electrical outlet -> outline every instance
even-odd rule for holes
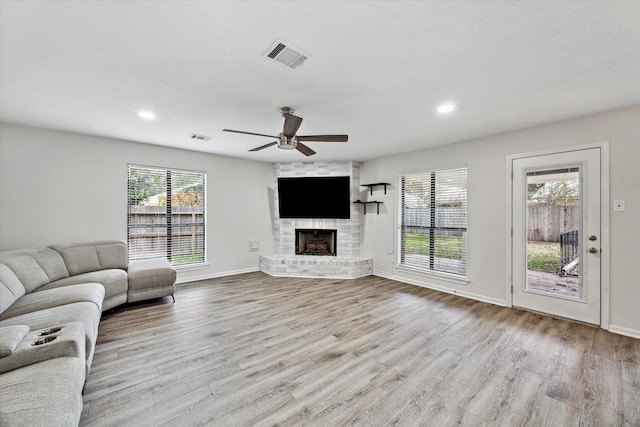
[[[259,251],[260,249],[260,240],[258,239],[250,239],[249,242],[249,251]]]
[[[624,212],[625,210],[625,200],[614,200],[613,203],[613,211],[618,212]]]

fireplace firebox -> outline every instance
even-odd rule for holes
[[[295,229],[295,255],[335,256],[336,256],[337,242],[337,230],[329,229]]]

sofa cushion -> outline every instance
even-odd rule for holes
[[[25,335],[29,332],[30,328],[25,325],[14,325],[10,326],[0,327],[0,358],[4,358],[11,355],[16,347],[22,340]]]
[[[20,255],[3,260],[3,263],[11,269],[19,279],[28,294],[29,293],[43,285],[50,282],[48,276],[33,257],[29,255]]]
[[[77,357],[60,357],[31,365],[0,375],[0,426],[78,426],[81,414],[83,402],[81,394],[85,379],[84,361]]]
[[[0,282],[14,295],[16,299],[19,298],[25,294],[26,290],[20,280],[16,275],[7,265],[0,263]]]
[[[7,266],[3,264],[0,264],[0,313],[4,312],[7,309],[19,298],[23,296],[26,292],[24,287],[13,271]]]
[[[17,299],[13,293],[9,289],[6,285],[0,281],[0,314],[10,307]]]
[[[107,242],[95,245],[100,263],[101,269],[122,269],[126,270],[128,265],[127,246],[124,240],[112,243]]]
[[[39,248],[33,250],[30,255],[35,259],[45,272],[47,274],[49,281],[57,280],[68,276],[69,273],[60,254],[53,250],[47,247]]]
[[[13,305],[0,315],[0,320],[2,320],[41,310],[78,302],[92,302],[101,310],[106,288],[101,283],[83,283],[63,287],[33,292],[33,293],[25,295],[13,304]]]
[[[58,249],[64,260],[67,268],[71,276],[94,271],[100,270],[100,263],[97,252],[94,246],[75,246]]]
[[[69,275],[63,259],[59,253],[47,247],[42,248],[22,249],[17,250],[0,252],[0,262],[9,266],[20,280],[27,293],[32,291],[43,284],[66,277]]]
[[[156,258],[158,259],[143,259],[130,262],[128,273],[128,302],[132,302],[171,295],[175,294],[176,270],[167,259]]]
[[[146,288],[151,288],[161,286],[174,285],[176,278],[176,270],[167,259],[161,258],[147,259],[132,261],[129,267],[128,273],[129,277],[129,285],[137,289]]]
[[[76,244],[63,244],[50,246],[50,248],[56,251],[61,255],[68,270],[71,276],[100,270],[117,268],[126,270],[127,266],[127,251],[126,242],[118,240],[119,241],[108,241],[92,242]]]
[[[77,284],[92,282],[99,283],[103,285],[105,289],[105,299],[121,294],[126,294],[128,287],[128,280],[126,271],[119,269],[109,269],[80,274],[56,281],[43,286],[37,292]]]

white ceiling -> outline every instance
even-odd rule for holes
[[[349,143],[307,143],[319,153],[308,160],[365,160],[464,140],[640,103],[640,1],[595,1],[495,2],[473,1],[388,2],[378,1],[215,1],[132,1],[128,2],[14,1],[0,1],[0,119],[4,121],[272,162],[305,160],[301,153],[272,147],[252,154],[247,150],[272,141],[267,138],[222,132],[223,127],[275,135],[283,128],[279,108],[290,105],[304,120],[298,134],[349,134]],[[278,38],[311,55],[302,67],[292,71],[264,55]],[[446,117],[434,111],[444,101],[456,102],[457,110]],[[138,110],[152,110],[158,118],[150,122],[137,117]],[[190,139],[191,132],[212,136],[212,141],[201,142]]]

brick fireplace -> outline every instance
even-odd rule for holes
[[[369,275],[373,272],[373,259],[360,257],[360,205],[351,204],[350,219],[329,219],[299,218],[287,219],[279,218],[278,205],[278,191],[275,187],[274,195],[274,239],[276,254],[260,256],[260,270],[275,276],[302,277],[324,277],[351,278]],[[279,177],[334,176],[351,176],[351,201],[360,200],[360,167],[358,163],[347,161],[336,161],[334,162],[306,162],[280,163],[275,165],[275,186]],[[296,246],[300,246],[296,242],[296,230],[331,230],[334,234],[334,247],[332,251],[336,255],[328,255],[310,256],[310,254],[296,254]],[[315,242],[315,251],[322,245]]]

